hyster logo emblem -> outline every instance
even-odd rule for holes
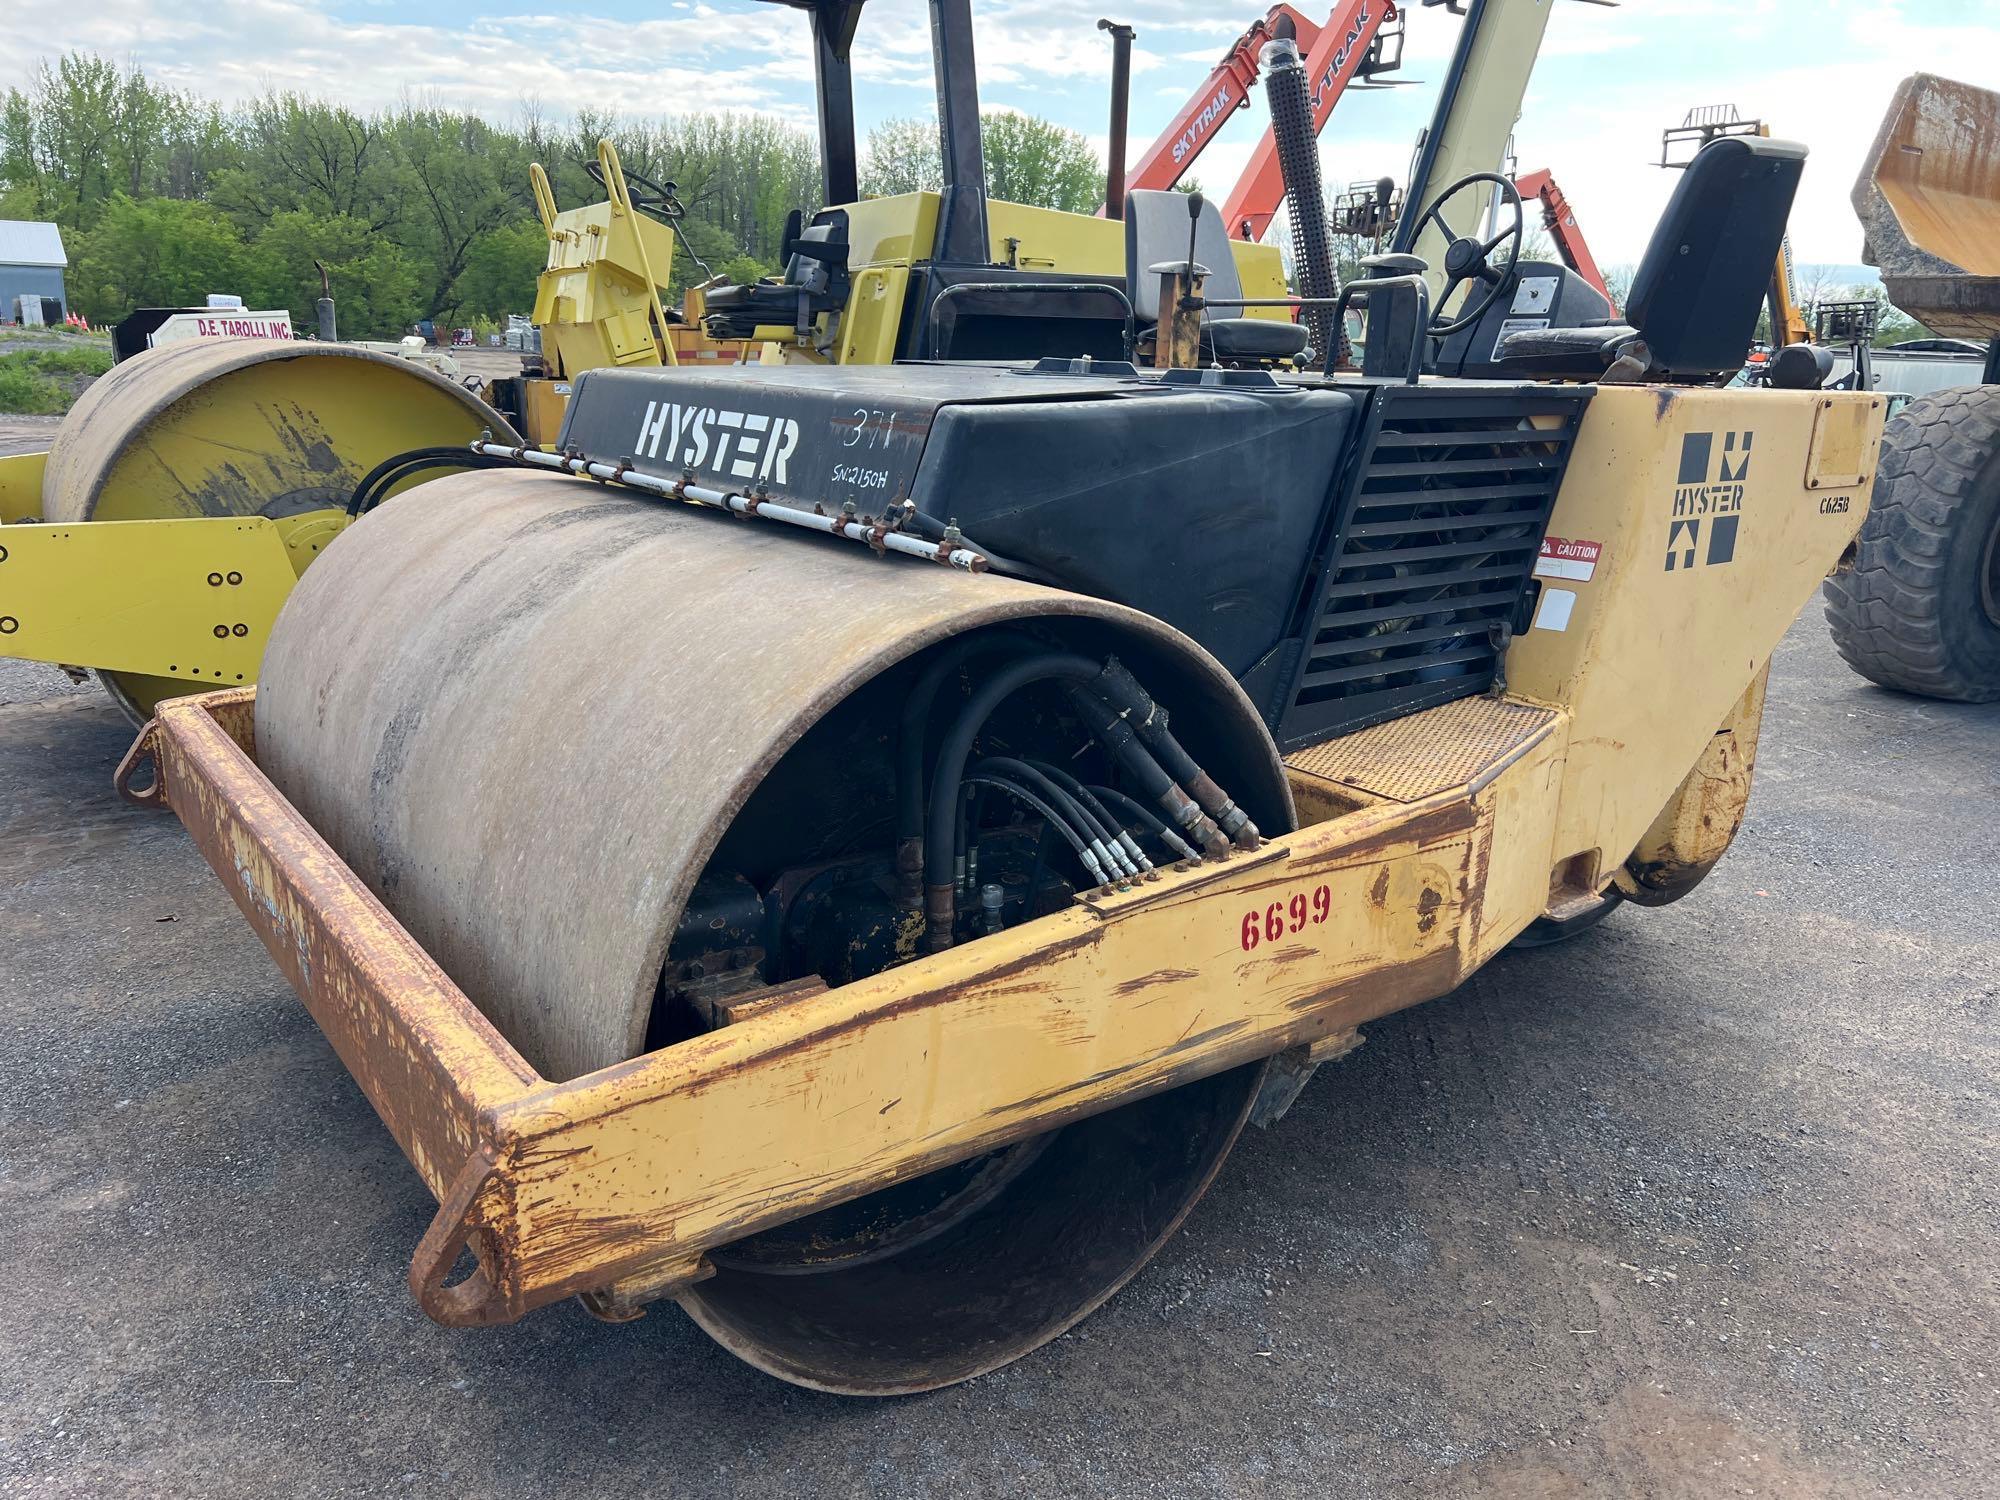
[[[1754,435],[1750,430],[1723,432],[1719,452],[1714,432],[1691,432],[1684,435],[1674,496],[1664,570],[1695,568],[1699,554],[1702,565],[1723,565],[1733,560]],[[1705,521],[1707,534],[1705,551],[1702,546]]]
[[[648,401],[634,451],[634,458],[663,458],[669,465],[746,479],[768,480],[783,488],[787,482],[787,461],[797,447],[800,432],[796,420],[756,413]]]

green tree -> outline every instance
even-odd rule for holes
[[[526,213],[526,164],[518,160],[518,144],[475,117],[434,110],[410,111],[398,115],[391,126],[396,149],[409,185],[402,241],[426,261],[425,312],[433,317],[455,312],[463,301],[458,281],[465,272],[473,246],[489,233]]]
[[[102,58],[76,52],[41,66],[29,90],[10,90],[0,104],[0,177],[15,200],[31,203],[35,213],[81,229],[92,225],[116,192],[132,198],[203,196],[213,175],[234,156],[235,146],[222,113],[212,104],[151,84],[137,67],[123,71]]]
[[[93,322],[120,319],[135,307],[201,305],[210,292],[250,296],[260,290],[258,270],[233,222],[210,204],[161,198],[139,202],[122,193],[114,194],[95,225],[72,250],[71,300]]]
[[[1038,117],[1012,112],[989,112],[982,116],[988,192],[1001,200],[1084,214],[1092,213],[1103,200],[1105,183],[1104,167],[1084,137],[1077,132]]]
[[[549,119],[530,101],[510,126],[421,103],[375,114],[297,92],[272,92],[234,111],[154,83],[139,69],[78,52],[44,64],[27,86],[0,92],[0,216],[56,220],[72,256],[72,295],[94,319],[117,319],[142,303],[182,303],[216,290],[287,308],[308,327],[319,288],[315,259],[328,264],[346,336],[394,336],[419,317],[495,316],[528,307],[546,246],[527,187],[527,163],[542,161],[564,208],[601,200],[602,188],[586,173],[601,137],[612,138],[630,171],[673,188],[685,209],[669,293],[718,271],[747,280],[777,267],[787,214],[819,207],[820,173],[813,137],[765,116],[724,114],[625,119],[585,108],[566,121]],[[1064,185],[1065,133],[994,116],[996,183],[1027,201],[1095,203]]]
[[[546,265],[549,241],[539,222],[531,221],[494,228],[475,241],[468,254],[466,268],[459,282],[462,309],[472,316],[497,321],[509,313],[530,313],[535,300],[537,279]]]
[[[862,192],[872,195],[887,196],[940,189],[942,182],[941,144],[936,120],[921,118],[888,119],[869,131],[861,180]]]
[[[346,339],[391,339],[401,336],[425,311],[420,291],[422,270],[412,253],[374,231],[365,219],[293,209],[273,215],[255,241],[253,262],[257,269],[256,299],[268,306],[289,308],[297,326],[314,328],[321,284],[316,262],[324,263],[335,302],[339,335]]]
[[[1039,118],[1008,111],[988,111],[982,115],[983,148],[988,193],[1001,200],[1077,213],[1092,213],[1102,201],[1105,181],[1102,165],[1087,141],[1079,133]],[[935,121],[919,118],[886,121],[869,132],[863,189],[875,195],[937,190],[942,184],[941,146]]]
[[[377,234],[399,225],[409,181],[383,119],[362,116],[347,108],[294,93],[274,93],[252,103],[237,120],[242,147],[238,164],[221,174],[210,196],[246,226],[258,224],[277,213],[298,210],[320,215],[363,220]]]

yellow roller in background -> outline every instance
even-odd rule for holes
[[[396,357],[345,345],[221,340],[176,344],[124,362],[88,390],[61,426],[49,453],[6,460],[25,479],[40,467],[40,523],[7,527],[0,564],[0,653],[97,670],[108,691],[135,720],[144,720],[160,698],[254,679],[272,618],[300,572],[347,522],[345,507],[361,479],[384,458],[420,447],[466,444],[484,430],[512,432],[506,421],[469,391]]]

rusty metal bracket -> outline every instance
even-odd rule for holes
[[[1360,1047],[1365,1039],[1357,1028],[1351,1029],[1285,1050],[1272,1059],[1250,1114],[1248,1123],[1261,1129],[1268,1129],[1287,1113],[1321,1065],[1343,1057]]]
[[[677,1295],[682,1289],[714,1276],[716,1268],[704,1255],[676,1257],[634,1274],[623,1277],[601,1288],[579,1293],[576,1300],[596,1319],[610,1323],[628,1323],[644,1317],[647,1304],[665,1297]]]
[[[113,786],[120,798],[136,806],[158,809],[167,808],[163,777],[157,752],[158,720],[149,720],[124,754],[114,772]],[[151,779],[141,784],[134,784],[143,766],[151,768]]]
[[[480,1193],[495,1176],[496,1162],[490,1151],[482,1147],[469,1158],[453,1180],[412,1259],[407,1285],[427,1316],[443,1326],[463,1328],[492,1326],[516,1321],[527,1311],[525,1303],[493,1280],[486,1259],[472,1239],[478,1228],[474,1210]],[[473,1250],[477,1263],[473,1272],[461,1281],[447,1285],[446,1281],[467,1249]]]

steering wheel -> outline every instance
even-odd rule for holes
[[[1450,242],[1443,263],[1446,279],[1428,328],[1429,337],[1441,339],[1476,324],[1508,286],[1520,257],[1524,230],[1523,200],[1513,181],[1497,172],[1465,175],[1438,194],[1418,220],[1409,242],[1414,247],[1432,222]],[[1484,241],[1459,235],[1444,215],[1445,205],[1458,194],[1481,183],[1497,186],[1512,211],[1512,223]],[[1469,308],[1453,318],[1443,311],[1459,285],[1487,282],[1485,295],[1468,294]],[[1508,248],[1504,266],[1496,270],[1488,258],[1505,243]]]
[[[685,209],[677,196],[678,186],[671,181],[661,185],[635,171],[626,168],[623,173],[634,208],[651,211],[671,221],[684,217]],[[583,161],[584,170],[600,188],[605,186],[604,172],[598,161],[594,158]]]

